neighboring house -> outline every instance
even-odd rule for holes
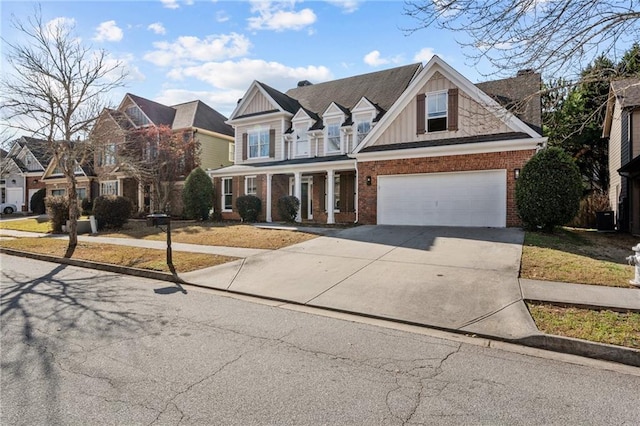
[[[75,171],[77,200],[81,201],[86,198],[93,201],[99,194],[98,189],[98,182],[97,177],[93,169],[92,161],[89,161],[82,165],[76,165]],[[58,166],[56,159],[52,158],[43,174],[42,180],[46,185],[46,196],[68,196],[68,182],[62,171]]]
[[[47,148],[47,141],[28,137],[21,137],[15,141],[7,153],[2,158],[0,166],[0,181],[1,201],[14,204],[18,207],[18,211],[31,211],[30,203],[32,195],[40,189],[45,187],[42,176],[51,156]]]
[[[96,151],[95,158],[96,172],[99,177],[99,193],[125,196],[131,200],[138,212],[149,211],[150,200],[152,196],[150,187],[142,185],[133,177],[119,167],[117,149],[125,143],[129,131],[150,126],[167,126],[177,133],[197,139],[200,145],[199,165],[204,169],[215,169],[233,164],[233,155],[234,143],[233,130],[226,122],[226,117],[204,103],[198,100],[177,105],[168,106],[131,94],[126,94],[117,109],[105,109],[92,131],[92,138],[99,141],[100,146]],[[174,205],[174,212],[181,207]]]
[[[636,77],[611,82],[605,119],[603,127],[603,137],[609,138],[608,148],[609,158],[609,195],[610,203],[616,215],[617,229],[623,231],[629,231],[634,234],[640,234],[640,78]]]
[[[216,191],[216,210],[226,219],[239,219],[234,203],[239,195],[253,194],[262,199],[262,221],[279,220],[277,201],[282,195],[294,195],[302,201],[298,220],[326,223],[345,223],[506,227],[519,225],[514,198],[515,180],[524,164],[547,140],[541,136],[540,75],[525,71],[514,78],[475,85],[439,58],[434,56],[426,65],[416,64],[318,84],[304,81],[284,94],[258,81],[253,82],[227,122],[235,128],[236,140],[235,165],[210,172]],[[517,117],[506,108],[516,107]]]

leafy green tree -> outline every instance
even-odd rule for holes
[[[188,218],[195,219],[205,220],[209,217],[209,213],[213,207],[214,191],[212,180],[200,167],[195,167],[188,176],[186,180],[182,195],[185,214]]]
[[[557,226],[563,225],[571,221],[577,214],[583,191],[582,180],[580,173],[573,159],[561,149],[556,147],[549,147],[537,153],[525,164],[519,178],[516,182],[516,202],[518,213],[526,228],[532,230],[541,229],[545,231],[551,231]]]

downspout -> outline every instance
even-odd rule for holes
[[[355,186],[356,191],[355,198],[355,209],[356,215],[354,224],[355,223],[356,225],[359,221],[359,178],[358,163],[357,159],[353,159],[355,160],[355,171],[356,169]]]
[[[24,203],[22,207],[20,208],[24,209],[26,205],[26,211],[29,211],[29,202],[28,195],[27,178],[26,174],[27,173],[23,174],[23,184],[24,192],[23,199]]]

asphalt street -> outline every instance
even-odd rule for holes
[[[471,338],[445,338],[368,323],[328,317],[286,308],[274,302],[263,304],[190,288],[185,295],[168,283],[1,255],[0,423],[13,425],[142,424],[369,424],[640,424],[640,411],[637,404],[640,385],[640,369],[594,361],[564,361],[547,357],[540,350],[536,356],[474,344]]]

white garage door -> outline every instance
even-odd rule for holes
[[[377,224],[403,225],[464,226],[487,227],[506,227],[506,170],[491,170],[487,171],[378,176]]]

